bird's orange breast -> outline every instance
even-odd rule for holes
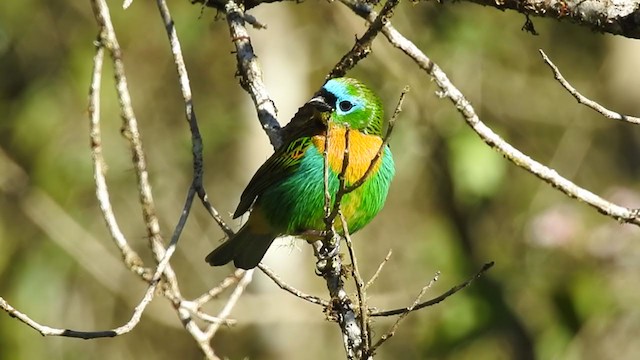
[[[356,130],[349,130],[349,149],[348,166],[345,175],[346,184],[352,184],[359,180],[370,166],[371,162],[379,150],[383,140],[378,136],[365,134]],[[341,173],[346,143],[346,128],[331,123],[329,130],[329,144],[328,159],[329,165],[332,171],[337,174]],[[319,152],[323,153],[325,149],[325,134],[313,136],[312,141]],[[374,173],[380,165],[381,159],[378,159],[373,169]]]

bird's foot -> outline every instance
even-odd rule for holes
[[[323,276],[328,270],[328,266],[330,263],[330,259],[338,255],[340,251],[340,243],[339,241],[328,243],[319,240],[314,242],[313,241],[314,253],[315,257],[318,259],[316,263],[316,275]]]
[[[339,242],[336,242],[334,246],[328,245],[321,241],[317,241],[313,243],[314,250],[314,254],[318,260],[327,260],[337,255],[340,251]]]

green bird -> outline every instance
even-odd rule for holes
[[[323,154],[328,129],[329,142],[328,157],[329,169],[329,191],[334,200],[339,187],[338,177],[341,172],[348,128],[349,143],[348,166],[345,173],[345,182],[348,187],[363,176],[382,145],[383,109],[380,99],[360,81],[349,78],[336,78],[327,81],[311,100],[305,104],[283,130],[284,143],[256,172],[242,194],[233,218],[237,218],[252,209],[247,222],[237,233],[210,253],[205,259],[211,266],[221,266],[233,260],[235,267],[249,269],[256,267],[276,237],[293,234],[310,242],[321,239],[321,233],[325,230],[324,215],[324,161]],[[395,170],[390,147],[385,146],[383,153],[362,186],[342,198],[341,209],[346,219],[350,233],[355,233],[369,223],[383,207]],[[341,225],[337,222],[337,231],[342,232]]]

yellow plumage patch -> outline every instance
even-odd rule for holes
[[[349,130],[349,161],[345,177],[347,184],[352,184],[359,180],[364,174],[370,165],[371,162],[376,155],[382,143],[382,139],[378,136],[365,134],[356,130]],[[333,172],[337,174],[341,173],[346,143],[346,128],[332,123],[331,122],[329,132],[329,150],[328,155],[329,165]],[[313,145],[323,154],[325,147],[325,134],[312,137]],[[380,165],[382,159],[378,159],[373,170],[375,172]]]

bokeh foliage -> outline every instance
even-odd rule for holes
[[[412,86],[392,142],[398,173],[384,211],[369,227],[355,236],[364,274],[371,275],[391,247],[395,253],[372,291],[370,303],[382,307],[406,306],[438,269],[442,274],[431,295],[436,295],[466,278],[487,261],[497,262],[486,277],[444,303],[416,313],[380,351],[379,359],[406,359],[632,359],[640,350],[635,334],[639,332],[640,233],[634,226],[622,225],[567,197],[506,161],[479,141],[448,102],[439,99],[429,78],[381,37],[374,44],[374,52],[351,73],[378,91],[390,112],[404,84]],[[0,295],[38,321],[52,326],[90,330],[114,327],[126,321],[145,287],[122,267],[106,231],[95,200],[88,143],[86,105],[96,27],[88,1],[57,2],[25,0],[0,2]],[[536,50],[542,47],[582,93],[622,112],[639,114],[637,65],[640,49],[637,41],[597,34],[570,24],[534,18],[539,37],[521,31],[523,16],[462,3],[402,3],[393,19],[394,25],[439,64],[473,104],[483,120],[513,145],[581,185],[623,205],[638,207],[639,139],[635,126],[605,119],[579,105],[554,81]],[[214,204],[225,215],[233,210],[244,184],[270,151],[247,96],[234,78],[235,60],[225,21],[215,21],[216,13],[182,0],[170,3],[184,51],[205,146],[207,188]],[[163,234],[168,235],[177,220],[191,175],[189,135],[165,34],[154,4],[137,0],[126,12],[116,0],[110,4],[147,153]],[[308,1],[263,5],[250,12],[270,28],[251,33],[283,121],[320,86],[326,73],[364,30],[364,23],[338,3]],[[218,354],[238,359],[337,358],[343,356],[338,330],[316,309],[288,296],[259,275],[232,315],[241,323],[213,339]],[[199,358],[197,346],[184,330],[166,300],[156,299],[136,330],[123,337],[93,341],[42,337],[6,315],[0,315],[0,359],[152,358],[156,359]],[[102,127],[112,198],[122,229],[136,248],[148,256],[128,150],[119,133],[119,114],[108,60],[103,81]],[[203,210],[196,207],[173,261],[184,293],[194,297],[219,281],[229,269],[210,269],[202,258],[223,236]],[[309,273],[293,284],[315,294],[324,294],[322,281],[314,276],[310,248],[300,245],[303,251],[280,249],[277,266],[285,280],[294,273]],[[376,335],[383,334],[390,320],[376,319]],[[209,309],[224,305],[221,297]]]

